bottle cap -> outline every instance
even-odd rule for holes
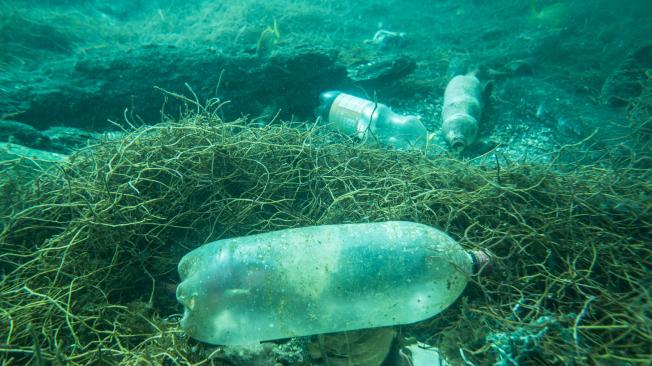
[[[473,264],[472,271],[474,275],[487,275],[491,273],[493,269],[492,262],[492,256],[490,252],[486,250],[476,250],[468,252],[472,258]]]

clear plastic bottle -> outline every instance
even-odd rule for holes
[[[292,337],[412,323],[434,316],[452,303],[461,293],[474,269],[486,256],[466,252],[448,235],[432,227],[410,222],[382,222],[377,223],[313,226],[216,241],[202,246],[184,256],[178,266],[182,282],[177,289],[177,300],[185,306],[181,327],[192,337],[211,344],[232,345]]]
[[[320,105],[316,111],[330,127],[342,133],[362,139],[371,138],[376,140],[380,143],[399,149],[421,148],[426,145],[429,135],[424,125],[417,116],[404,116],[394,113],[388,106],[337,91],[328,91],[320,94]]]
[[[447,85],[444,95],[444,100],[442,108],[442,132],[452,149],[458,153],[474,143],[477,137],[483,106],[483,91],[482,86],[475,73],[470,73],[465,75],[458,75],[452,78]]]

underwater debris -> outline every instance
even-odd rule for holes
[[[483,87],[475,72],[464,75],[458,75],[452,78],[447,85],[445,90],[442,109],[442,133],[453,151],[460,152],[473,144],[476,140],[483,108],[488,95],[491,91],[491,84],[488,84]]]
[[[315,111],[328,128],[362,141],[379,143],[397,149],[420,149],[426,146],[430,136],[423,124],[417,116],[403,116],[393,112],[388,106],[337,91],[327,91],[320,94],[320,105]]]
[[[456,300],[472,274],[477,274],[487,263],[479,264],[477,258],[488,258],[485,254],[467,253],[451,238],[441,231],[426,225],[404,221],[312,226],[275,231],[255,235],[225,239],[203,245],[183,256],[178,266],[181,282],[177,289],[177,300],[184,305],[184,316],[180,323],[183,330],[192,337],[208,343],[222,345],[245,344],[286,338],[390,326],[413,323],[434,316]]]
[[[396,32],[380,29],[374,34],[373,38],[362,41],[366,44],[371,44],[376,46],[381,49],[394,48],[399,47],[405,44],[406,32]]]

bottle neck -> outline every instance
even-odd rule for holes
[[[472,275],[485,275],[489,274],[493,269],[492,262],[492,257],[490,252],[485,250],[475,250],[467,252],[472,261]]]
[[[315,112],[315,117],[320,117],[324,120],[328,120],[328,115],[330,111],[331,107],[338,96],[343,93],[334,89],[333,91],[327,91],[320,94],[319,98],[320,102],[319,106],[315,109],[314,114]]]

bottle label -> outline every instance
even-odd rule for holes
[[[375,103],[371,101],[360,98],[350,95],[342,93],[334,101],[329,112],[329,122],[332,123],[337,130],[345,134],[356,135],[362,139],[366,133],[372,118],[372,114],[374,110]]]

